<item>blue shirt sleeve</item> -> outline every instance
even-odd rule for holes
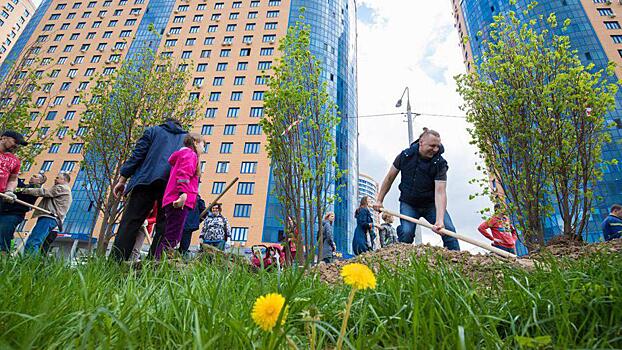
[[[150,148],[153,141],[153,128],[149,128],[145,130],[145,131],[139,140],[138,140],[130,157],[123,165],[120,170],[121,175],[127,178],[131,177],[143,163]]]

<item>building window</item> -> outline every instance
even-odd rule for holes
[[[271,10],[273,11],[268,11],[267,13],[267,17],[270,18],[275,18],[279,16],[279,11],[277,10]]]
[[[231,50],[229,49],[222,49],[220,52],[220,57],[229,57],[230,55]]]
[[[261,2],[257,0],[253,0],[252,2],[251,0],[250,7],[259,7],[260,3]]]
[[[277,22],[266,22],[264,28],[266,30],[276,30],[277,28]]]
[[[75,111],[67,111],[64,118],[66,120],[73,120],[75,116]]]
[[[262,48],[260,51],[260,55],[263,56],[269,56],[273,55],[274,49],[275,48]]]
[[[251,124],[247,126],[247,135],[260,135],[261,133],[261,126],[258,124]]]
[[[82,143],[72,143],[70,146],[68,153],[71,154],[78,154],[82,151],[84,144]]]
[[[205,72],[207,67],[207,64],[198,64],[197,67],[197,72]]]
[[[256,172],[257,162],[242,162],[241,165],[240,173],[243,174],[255,174]]]
[[[248,227],[233,227],[231,228],[232,234],[232,241],[239,242],[246,242],[248,238]]]
[[[245,81],[245,77],[243,76],[238,76],[234,78],[234,85],[244,85]]]
[[[254,193],[254,187],[255,183],[253,182],[239,182],[238,185],[237,194],[240,195],[253,195]]]
[[[237,118],[239,115],[239,110],[241,110],[237,107],[230,107],[227,112],[227,117],[230,118]]]
[[[212,45],[214,41],[214,37],[208,37],[204,39],[204,45]],[[210,55],[206,56],[209,57],[209,56]]]
[[[64,161],[61,167],[61,171],[64,172],[72,172],[74,169],[77,162],[75,161]]]
[[[259,153],[259,145],[261,145],[257,142],[246,142],[244,148],[244,154],[255,154]]]
[[[248,62],[238,62],[237,66],[237,70],[239,71],[243,71],[247,70]]]
[[[604,22],[607,29],[621,29],[619,22],[615,21],[606,21]]]
[[[215,9],[223,9],[224,7],[224,3],[220,2],[219,3],[215,3],[214,8]]]
[[[209,58],[211,55],[211,50],[202,50],[201,53],[200,57],[203,58]],[[208,65],[206,64],[205,64],[206,66]]]
[[[214,182],[212,188],[212,194],[221,194],[223,191],[226,183],[224,182]]]
[[[40,170],[41,172],[45,172],[50,171],[51,167],[52,167],[53,161],[52,161],[47,160],[43,162]]]
[[[223,154],[227,154],[231,153],[233,143],[229,142],[222,142],[220,146],[220,153]]]
[[[234,209],[234,217],[250,217],[252,205],[250,204],[235,204]]]
[[[245,30],[248,31],[253,31],[255,28],[255,23],[248,23],[247,25],[246,23]]]
[[[235,31],[236,25],[234,24],[228,24],[226,27],[226,31],[228,32]]]
[[[225,71],[227,67],[227,63],[218,63],[217,66],[216,70],[219,71]]]
[[[243,2],[237,1],[232,3],[232,8],[240,8],[242,3]]]
[[[248,19],[256,19],[258,14],[258,12],[256,12],[252,11],[254,12],[249,12],[247,16]]]
[[[198,33],[200,28],[199,26],[192,26],[190,29],[189,33]]]
[[[203,84],[204,78],[200,77],[198,78],[194,78],[193,81],[193,86],[197,87],[201,87]]]
[[[223,135],[234,135],[235,133],[236,125],[230,124],[226,124],[224,128]]]
[[[263,117],[263,107],[252,107],[250,110],[250,117]]]
[[[257,91],[253,92],[252,100],[257,101],[262,101],[264,97],[264,92],[262,91]]]
[[[218,26],[216,25],[210,25],[207,32],[209,33],[213,33],[217,31]]]
[[[231,93],[231,97],[230,100],[233,101],[240,101],[242,98],[242,92],[240,91],[234,91]]]
[[[211,92],[210,94],[209,101],[219,101],[221,93],[219,92]]]
[[[234,20],[238,19],[239,15],[239,13],[235,12],[237,13],[230,13],[229,18],[230,20]]]
[[[260,61],[258,64],[258,70],[267,70],[271,68],[272,61]]]
[[[612,16],[613,14],[613,13],[612,9],[608,8],[598,8],[597,10],[600,16]]]
[[[249,48],[242,48],[244,49],[240,49],[240,54],[238,54],[242,57],[250,56],[251,49]]]
[[[211,135],[213,131],[213,125],[204,125],[202,126],[201,135]]]
[[[265,76],[256,76],[255,83],[257,85],[266,85],[267,81],[267,77]]]
[[[208,118],[215,118],[217,113],[218,108],[207,108],[206,110],[205,117]]]
[[[53,143],[50,147],[50,148],[48,153],[53,154],[54,154],[58,153],[61,144],[59,143]]]
[[[219,161],[218,163],[217,161],[216,172],[217,173],[227,173],[229,170],[229,162],[227,161]]]
[[[45,120],[51,121],[54,120],[57,114],[57,111],[49,111],[46,116]]]
[[[622,43],[622,35],[611,35],[611,37],[614,43]]]

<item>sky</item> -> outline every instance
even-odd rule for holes
[[[359,116],[405,112],[406,100],[400,108],[394,107],[405,87],[409,86],[412,111],[424,114],[414,118],[414,134],[416,139],[424,126],[440,132],[445,151],[444,156],[449,163],[448,182],[448,210],[458,232],[486,241],[476,230],[482,219],[480,209],[490,206],[490,202],[483,198],[469,201],[469,195],[477,192],[477,186],[468,184],[470,179],[483,177],[474,167],[478,160],[475,147],[469,144],[470,138],[465,119],[424,115],[433,114],[464,116],[464,112],[459,109],[462,101],[456,90],[454,76],[465,72],[457,31],[454,27],[450,0],[429,2],[406,0],[358,0],[357,4],[358,28],[358,102]],[[373,118],[359,118],[359,171],[373,177],[380,183],[399,152],[408,147],[408,135],[406,118],[399,115]],[[384,203],[385,207],[398,211],[399,207],[398,177]],[[441,244],[440,237],[424,228],[423,243]],[[476,247],[460,242],[464,250],[481,251]]]

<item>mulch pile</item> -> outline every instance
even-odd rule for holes
[[[345,265],[354,262],[362,263],[371,267],[374,271],[378,271],[380,262],[384,267],[401,266],[409,263],[412,259],[425,259],[430,267],[435,267],[441,260],[445,263],[459,268],[462,273],[473,280],[487,283],[501,280],[504,266],[528,269],[533,268],[534,261],[552,256],[574,259],[598,252],[606,251],[620,253],[622,252],[622,238],[608,242],[593,244],[558,239],[550,242],[550,244],[538,252],[527,257],[514,260],[503,258],[493,254],[472,254],[466,251],[455,252],[447,250],[441,247],[426,245],[397,244],[371,252],[362,254],[353,259],[342,261],[337,261],[330,264],[320,263],[313,271],[318,274],[321,280],[330,284],[341,283],[342,279],[340,275],[341,268]]]

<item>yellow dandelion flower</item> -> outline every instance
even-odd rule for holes
[[[344,266],[341,272],[341,276],[344,278],[344,282],[358,290],[359,289],[365,289],[369,288],[374,289],[376,286],[376,279],[374,274],[371,269],[367,266],[363,264],[357,263],[352,263]]]
[[[260,297],[255,301],[251,315],[256,324],[265,331],[271,331],[276,324],[280,313],[285,303],[285,298],[281,295],[277,293],[271,293]],[[287,316],[287,308],[284,312],[282,319],[282,324],[284,324]]]

